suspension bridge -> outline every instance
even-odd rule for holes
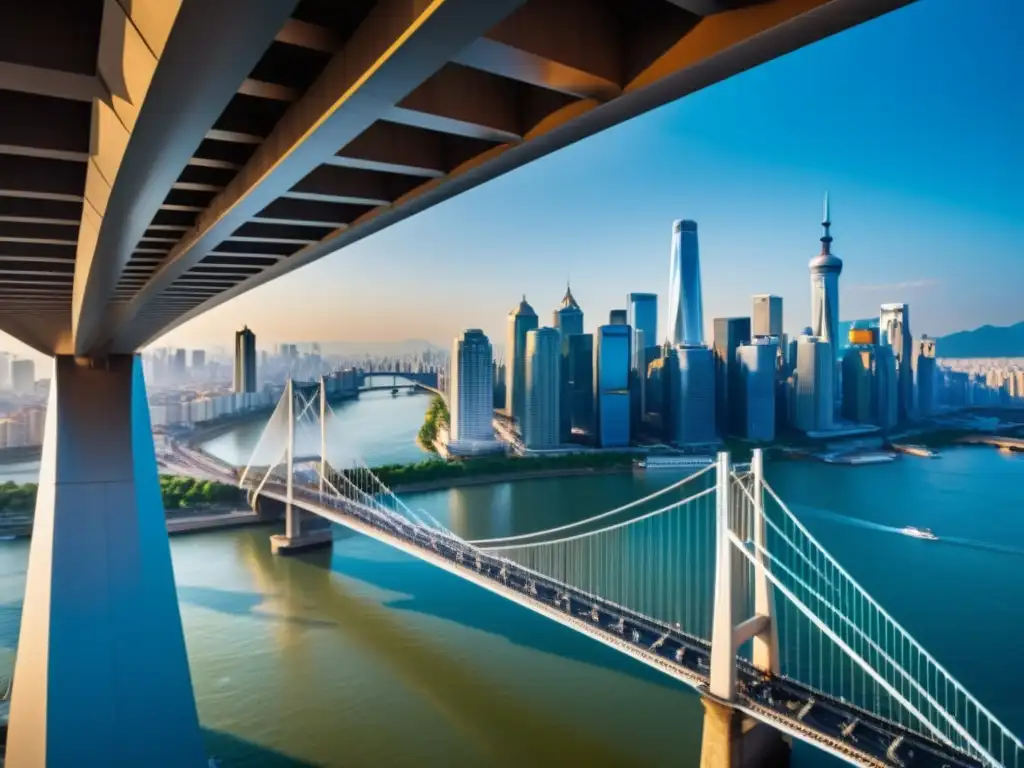
[[[343,469],[329,465],[326,420],[331,410],[322,380],[317,385],[290,382],[258,442],[249,465],[241,472],[179,447],[176,461],[183,471],[215,479],[237,481],[251,496],[274,499],[286,505],[286,541],[302,547],[302,510],[392,546],[596,640],[699,691],[706,707],[702,765],[777,764],[783,735],[805,741],[855,766],[1009,766],[1021,768],[1024,744],[889,615],[820,544],[780,498],[765,477],[760,450],[747,465],[731,465],[729,454],[719,453],[715,463],[646,497],[584,519],[536,532],[466,541],[423,510],[409,508],[360,460]],[[320,456],[312,464],[296,462],[295,430],[320,427]]]

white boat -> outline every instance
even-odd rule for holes
[[[823,461],[827,463],[853,465],[861,465],[890,462],[894,460],[894,456],[890,454],[880,453],[868,453],[870,454],[836,455],[828,455],[823,457]]]
[[[666,469],[689,468],[699,468],[707,466],[715,462],[713,458],[704,456],[680,456],[650,456],[638,462],[637,466],[643,469]]]
[[[938,540],[938,537],[928,528],[921,529],[909,526],[902,529],[903,534],[913,537],[926,540]]]

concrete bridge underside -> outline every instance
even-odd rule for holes
[[[902,0],[356,0],[8,0],[0,3],[0,329],[55,359],[12,702],[7,761],[8,766],[205,765],[178,610],[138,351],[161,334],[217,305],[486,181],[596,132],[909,2]]]

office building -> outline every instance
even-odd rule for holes
[[[679,401],[679,367],[677,349],[668,342],[664,343],[658,354],[648,365],[647,376],[647,416],[653,432],[658,435],[667,443],[674,443],[676,431],[676,411]]]
[[[14,359],[11,364],[11,387],[15,394],[24,395],[30,394],[34,391],[35,381],[35,366],[34,361],[26,359]]]
[[[897,417],[901,424],[911,417],[914,411],[913,342],[910,325],[908,305],[899,303],[881,304],[879,321],[880,331],[880,343],[891,348],[896,362],[898,386]]]
[[[783,297],[772,295],[754,295],[753,300],[752,323],[752,337],[760,337],[771,336],[781,339],[783,335]]]
[[[236,393],[256,392],[257,388],[256,371],[256,350],[255,346],[256,340],[253,332],[246,326],[240,331],[235,334],[235,351],[233,388]]]
[[[623,309],[614,309],[609,312],[609,325],[619,325],[621,326],[628,325],[627,310]]]
[[[0,391],[11,389],[11,357],[9,353],[5,352],[0,352]]]
[[[704,344],[702,300],[697,229],[696,221],[678,220],[673,223],[673,229],[670,259],[670,280],[668,296],[668,322],[667,335],[673,345],[698,347]]]
[[[629,342],[629,327],[625,325],[605,325],[598,328],[594,336],[594,442],[601,447],[615,447],[626,446],[630,443]]]
[[[675,349],[677,363],[678,377],[669,383],[676,397],[670,404],[674,419],[674,442],[680,445],[704,445],[716,443],[718,439],[715,420],[716,410],[715,406],[716,392],[715,362],[712,350],[703,346],[680,346]]]
[[[526,300],[524,295],[519,305],[509,313],[507,329],[506,353],[506,398],[508,415],[519,424],[521,430],[525,404],[526,348],[526,337],[528,332],[538,328],[538,319],[536,313]]]
[[[560,335],[555,328],[547,327],[528,331],[526,337],[525,372],[526,387],[524,400],[525,416],[522,433],[525,447],[532,450],[557,448],[560,444],[560,419],[559,412],[561,396],[560,375],[561,368]]]
[[[798,340],[797,351],[797,363],[794,375],[794,390],[793,427],[805,432],[817,432],[830,430],[833,425],[834,401],[834,370],[831,346],[826,340],[813,336],[804,335]]]
[[[574,433],[593,437],[594,431],[594,338],[592,334],[575,334],[561,341],[565,363],[564,371],[567,380],[562,390],[567,394],[569,413],[569,434],[563,433],[563,439],[570,439]]]
[[[176,381],[180,382],[186,380],[187,358],[187,350],[183,349],[176,349],[172,361],[172,373]]]
[[[644,352],[646,348],[658,346],[660,342],[657,332],[657,295],[650,293],[630,293],[627,297],[627,324],[633,329],[632,358],[631,363],[633,368],[646,373],[646,362],[644,358]]]
[[[205,350],[193,350],[191,358],[191,367],[194,369],[202,369],[205,365],[206,359]]]
[[[559,307],[553,313],[553,326],[564,336],[583,334],[583,312],[573,295],[567,282],[566,292]]]
[[[820,253],[808,262],[811,280],[811,304],[812,308],[811,329],[814,336],[828,343],[828,349],[832,357],[831,367],[833,387],[838,385],[836,373],[837,350],[841,342],[838,335],[839,299],[839,291],[838,284],[843,265],[842,261],[831,252],[832,239],[830,232],[830,206],[827,192],[824,199],[823,231]],[[833,396],[834,401],[840,397],[837,388]]]
[[[873,343],[851,343],[843,358],[843,383],[842,416],[847,420],[864,424],[874,424],[887,431],[896,425],[897,381],[895,361],[891,348]]]
[[[469,329],[454,341],[451,360],[449,448],[458,452],[458,444],[491,443],[494,439],[493,425],[493,362],[492,347],[487,336],[480,329]]]
[[[917,392],[917,412],[919,416],[926,417],[934,414],[938,405],[937,389],[938,385],[938,371],[935,353],[936,349],[935,340],[926,336],[922,336],[915,346],[915,373]]]
[[[739,396],[735,405],[742,421],[740,434],[746,439],[767,442],[775,439],[775,398],[778,345],[771,336],[763,336],[754,340],[753,344],[740,345],[737,350],[737,357],[739,380]]]
[[[738,397],[740,381],[739,370],[736,360],[736,352],[741,345],[751,343],[751,318],[739,318],[715,318],[713,325],[713,341],[715,388],[715,421],[718,434],[723,437],[729,434],[741,434],[743,428],[741,415],[738,410],[732,407],[734,399]]]

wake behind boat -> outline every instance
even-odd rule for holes
[[[921,529],[911,526],[902,528],[901,532],[906,535],[925,540],[938,540],[938,537],[928,528]]]

